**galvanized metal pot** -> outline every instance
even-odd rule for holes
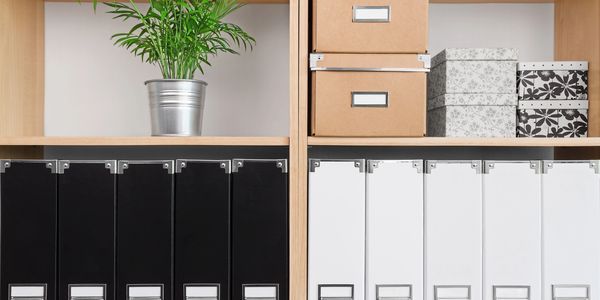
[[[196,136],[201,135],[205,96],[207,83],[199,80],[183,80],[161,79],[159,80],[150,80],[145,82],[148,89],[150,104],[152,132],[152,136]]]

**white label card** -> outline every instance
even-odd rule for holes
[[[70,286],[70,296],[71,298],[76,297],[104,297],[104,286],[100,286],[99,285],[95,286]]]
[[[379,107],[388,107],[388,92],[375,92],[371,93],[367,92],[352,92],[352,107],[358,107],[363,106],[368,107],[372,106]]]
[[[244,296],[246,299],[257,298],[263,299],[267,298],[276,299],[277,297],[277,287],[275,286],[245,286],[244,289]]]
[[[10,289],[10,296],[13,297],[20,297],[39,298],[43,298],[45,295],[45,286],[41,285],[33,285],[31,286],[11,286]]]
[[[128,292],[129,298],[161,298],[162,296],[162,286],[129,286],[128,288]]]
[[[320,289],[320,297],[323,298],[352,298],[353,296],[353,290],[352,286],[321,286]]]
[[[390,18],[390,7],[382,6],[355,6],[354,11],[353,22],[389,22]]]
[[[185,297],[188,298],[211,298],[218,299],[219,294],[219,290],[218,286],[211,286],[207,285],[205,286],[186,286],[185,289]]]
[[[411,287],[407,285],[401,286],[402,285],[393,286],[389,285],[391,286],[379,286],[377,287],[377,291],[378,299],[393,298],[397,298],[406,299],[411,298]]]

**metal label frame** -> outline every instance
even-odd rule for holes
[[[551,299],[554,300],[575,300],[573,299],[587,300],[591,299],[591,285],[587,284],[552,284],[551,287]],[[584,288],[586,291],[586,297],[557,297],[556,294],[556,289],[559,288]]]
[[[165,290],[164,284],[126,284],[126,300],[133,300],[137,299],[150,300],[163,300],[164,298],[164,288]],[[155,297],[130,297],[129,293],[131,287],[160,287],[160,290],[161,294],[159,298]]]
[[[354,298],[354,284],[319,284],[317,288],[318,288],[318,300],[335,299],[346,299],[353,300]],[[349,287],[351,291],[351,296],[350,298],[344,297],[327,297],[323,298],[321,294],[322,294],[321,291],[323,287],[343,287],[347,288]]]
[[[493,285],[492,290],[493,295],[492,299],[494,300],[503,299],[526,300],[530,300],[531,298],[531,287],[528,285]],[[526,289],[527,293],[527,294],[526,298],[512,297],[507,297],[497,298],[497,290],[500,289]]]
[[[389,92],[372,92],[362,91],[358,91],[356,92],[351,92],[351,107],[356,108],[385,108],[389,107]],[[356,104],[355,97],[355,96],[360,95],[375,95],[379,96],[384,95],[385,97],[385,103],[383,104]]]
[[[183,284],[183,292],[184,300],[192,299],[195,300],[200,300],[215,299],[211,297],[188,297],[186,292],[187,292],[186,288],[189,287],[216,287],[217,289],[217,295],[216,299],[219,300],[221,299],[221,285],[218,283],[186,283],[188,284]]]
[[[455,299],[459,299],[470,300],[471,298],[471,285],[434,285],[434,300]],[[452,289],[454,288],[467,289],[467,297],[465,298],[454,297],[452,298],[439,298],[438,291],[438,289]]]
[[[10,300],[21,299],[25,299],[29,300],[34,299],[41,299],[45,300],[48,299],[48,284],[44,283],[34,283],[32,284],[8,284],[8,295]],[[44,292],[42,298],[37,297],[33,297],[23,296],[24,297],[18,296],[16,297],[12,296],[12,287],[42,287]]]
[[[353,13],[352,16],[352,23],[390,23],[391,21],[391,16],[392,12],[391,7],[390,5],[384,6],[368,6],[354,5],[352,8]],[[387,10],[387,18],[367,19],[358,19],[357,16],[357,10],[380,10],[383,9]]]
[[[379,284],[375,286],[376,294],[375,300],[393,299],[396,300],[400,299],[405,300],[412,300],[413,298],[413,285],[411,284]],[[379,288],[381,287],[391,287],[404,288],[408,288],[409,292],[408,297],[386,297],[380,298],[379,293]]]
[[[280,291],[279,284],[275,283],[271,284],[266,283],[268,284],[260,283],[262,284],[242,284],[242,300],[254,299],[257,300],[266,300],[270,299],[279,300],[279,295]],[[246,290],[246,287],[274,287],[276,291],[276,295],[275,298],[260,297],[253,297],[247,298],[245,294]]]
[[[68,284],[68,300],[78,300],[76,299],[83,300],[105,300],[107,295],[107,284]],[[92,296],[73,297],[71,294],[71,288],[74,287],[102,287],[103,291],[103,295],[100,297],[95,296],[91,297]]]

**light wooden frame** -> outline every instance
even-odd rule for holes
[[[308,136],[308,84],[309,24],[309,0],[243,0],[247,3],[289,3],[290,67],[290,102],[289,133],[288,137],[204,137],[171,139],[151,137],[82,137],[78,138],[44,137],[44,0],[0,0],[0,158],[42,158],[44,146],[139,146],[172,145],[275,146],[289,146],[290,179],[290,300],[307,300],[307,204],[308,146],[382,146],[405,147],[421,146],[434,147],[443,146],[466,147],[556,147],[556,157],[575,159],[600,158],[600,17],[600,0],[430,0],[434,3],[555,3],[555,55],[557,60],[590,60],[590,139],[536,139],[457,139],[423,138],[412,139],[394,138],[319,138]],[[77,0],[46,0],[56,2],[73,2]]]

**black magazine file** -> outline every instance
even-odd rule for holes
[[[114,300],[115,278],[115,239],[116,171],[116,161],[59,161],[58,166],[58,264],[58,299],[70,300],[101,298],[107,300]]]
[[[230,252],[230,214],[231,162],[227,160],[214,161],[198,160],[177,160],[176,165],[175,234],[175,275],[174,294],[176,300],[184,300],[188,297],[225,300],[229,300]]]
[[[172,250],[173,245],[172,240],[174,170],[173,161],[118,161],[117,190],[117,239],[116,243],[117,267],[116,276],[117,284],[116,299],[121,300],[149,298],[167,300],[172,300],[172,263],[173,259]],[[154,293],[158,288],[159,294]]]
[[[240,300],[256,298],[262,298],[284,300],[288,300],[288,269],[288,185],[287,160],[233,160],[232,165],[233,182],[232,201],[232,300]],[[273,288],[274,293],[255,295],[252,288]]]
[[[7,300],[13,297],[17,299],[21,298],[54,300],[56,296],[56,225],[57,189],[56,160],[33,160],[29,161],[0,161],[0,237],[0,283],[0,299]]]

